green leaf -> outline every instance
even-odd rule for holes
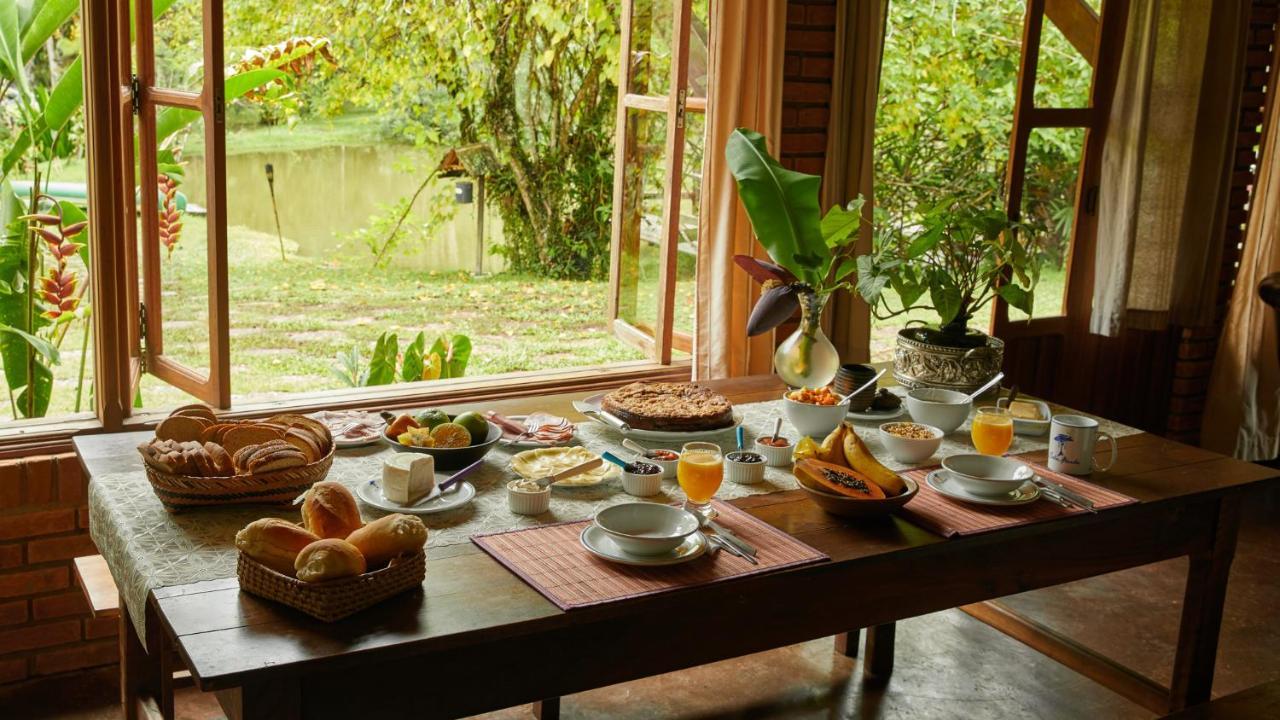
[[[945,325],[951,322],[958,314],[962,298],[960,290],[949,276],[942,272],[936,272],[931,274],[929,281],[929,289],[931,302],[940,319],[940,325]]]
[[[897,294],[904,308],[909,307],[916,303],[924,294],[928,290],[927,286],[917,280],[914,273],[903,272],[895,275],[891,281],[891,286]]]
[[[425,333],[420,331],[405,350],[401,367],[401,379],[404,383],[422,380],[424,367]]]
[[[759,241],[774,261],[811,285],[817,285],[829,254],[821,229],[818,196],[821,177],[787,170],[768,154],[764,136],[753,131],[740,128],[732,133],[725,148],[726,160],[737,182],[738,193]]]
[[[835,282],[838,283],[844,280],[851,273],[857,269],[857,259],[851,258],[845,258],[841,263],[835,275]],[[868,256],[860,256],[863,257],[870,257]]]
[[[45,0],[39,7],[35,14],[23,31],[21,39],[21,58],[24,63],[29,61],[41,47],[79,8],[79,0]]]
[[[1011,306],[1030,316],[1033,310],[1033,294],[1019,286],[1014,284],[1005,284],[997,288],[997,292],[1002,299]]]
[[[944,226],[941,222],[930,227],[911,242],[906,251],[906,258],[911,259],[920,257],[931,250],[936,247],[944,235]]]
[[[224,103],[230,103],[249,92],[286,75],[283,71],[272,69],[255,69],[228,77],[224,83]],[[159,144],[200,117],[200,112],[186,108],[163,107],[156,117],[156,140]]]
[[[450,344],[450,354],[445,363],[448,378],[459,378],[464,376],[472,351],[472,345],[469,336],[457,334],[452,337]]]
[[[44,109],[44,121],[49,128],[60,129],[79,109],[83,102],[83,82],[82,57],[77,57],[62,75],[48,97]]]
[[[60,363],[60,355],[57,347],[48,341],[33,335],[17,328],[0,323],[0,333],[12,333],[28,343],[36,352],[47,360],[51,364],[56,364]]]
[[[856,200],[849,204],[849,209],[843,208],[837,205],[832,207],[822,219],[820,225],[822,234],[827,247],[833,249],[843,246],[851,235],[859,230],[861,223],[861,210],[864,200],[860,195]]]
[[[10,0],[0,3],[0,72],[25,92],[29,92],[28,80],[21,57],[19,30],[20,26],[18,4]]]
[[[385,385],[393,383],[396,377],[396,363],[399,352],[398,339],[396,333],[384,333],[379,336],[369,363],[368,375],[363,384],[367,386]]]

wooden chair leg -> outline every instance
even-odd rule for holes
[[[535,702],[531,706],[532,714],[536,720],[558,720],[560,712],[560,698],[556,697]]]
[[[857,658],[859,650],[858,646],[860,641],[861,629],[856,629],[835,636],[835,652],[849,658]]]
[[[892,673],[894,658],[894,648],[896,625],[892,622],[867,628],[865,655],[863,663],[863,673],[865,678],[877,680],[887,680]]]

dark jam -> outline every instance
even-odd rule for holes
[[[826,479],[830,482],[848,487],[864,492],[868,492],[868,487],[865,482],[850,474],[841,472],[823,467],[822,471]]]
[[[763,462],[763,457],[757,453],[742,451],[730,452],[726,457],[727,459],[734,462],[751,464]]]
[[[632,474],[643,475],[656,474],[661,472],[661,468],[651,463],[636,461],[627,464],[624,468],[625,471]]]
[[[664,461],[674,461],[678,459],[678,454],[671,450],[660,449],[652,451],[651,458]]]

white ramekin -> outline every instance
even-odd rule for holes
[[[525,515],[537,515],[547,512],[550,506],[551,490],[549,486],[540,491],[529,491],[512,488],[510,482],[507,487],[507,492],[510,510],[514,513]],[[515,483],[520,481],[511,481]]]
[[[754,452],[752,451],[732,451],[725,454],[724,463],[726,476],[730,481],[740,484],[753,484],[763,481],[766,462],[739,462],[730,457],[736,452]]]
[[[759,438],[757,438],[754,445],[754,451],[761,455],[765,458],[765,464],[769,467],[786,467],[792,465],[793,461],[794,444],[789,442],[785,447],[775,447],[761,443]]]
[[[622,471],[622,483],[624,491],[634,496],[645,497],[656,495],[661,492],[662,486],[663,473],[640,474],[628,472],[624,467]],[[644,462],[650,462],[647,458]]]

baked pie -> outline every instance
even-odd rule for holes
[[[641,430],[687,432],[713,430],[733,427],[734,421],[731,403],[722,395],[709,389],[689,383],[635,382],[609,393],[603,398],[601,406],[603,410],[614,415],[633,428]]]

